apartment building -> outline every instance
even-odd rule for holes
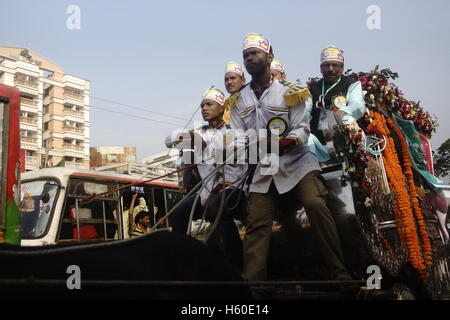
[[[136,163],[136,147],[133,146],[129,147],[90,147],[90,165],[91,169],[106,166],[113,166],[122,163]],[[119,171],[124,169],[121,167],[114,168]]]
[[[25,170],[32,170],[53,166],[64,162],[66,167],[89,168],[89,81],[72,75],[66,74],[62,68],[50,61],[27,49],[14,47],[0,46],[0,83],[18,88],[21,93],[21,112],[20,121],[21,149],[25,150]]]

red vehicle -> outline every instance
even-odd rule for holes
[[[20,150],[19,126],[20,108],[20,93],[18,89],[6,85],[0,84],[0,135],[0,162],[0,223],[0,243],[3,242],[13,244],[20,244],[20,216],[17,202],[19,198],[20,186],[19,188]]]

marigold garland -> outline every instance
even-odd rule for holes
[[[420,277],[425,278],[428,276],[426,269],[426,264],[430,265],[432,258],[431,246],[421,210],[419,204],[416,191],[406,142],[401,132],[390,119],[386,119],[382,114],[373,110],[368,117],[372,120],[366,128],[369,133],[383,134],[386,138],[386,146],[382,154],[389,183],[394,192],[396,200],[393,207],[399,236],[406,248],[413,268],[419,271]],[[394,131],[399,138],[402,150],[403,169],[400,163],[387,123]],[[423,248],[421,247],[416,226],[417,221],[423,245]],[[406,177],[406,179],[401,179],[401,177]],[[411,195],[408,192],[409,188]]]
[[[408,148],[406,141],[402,133],[398,127],[394,123],[391,118],[386,118],[387,122],[390,128],[392,128],[398,137],[401,145],[403,160],[403,171],[408,181],[413,206],[413,210],[417,221],[419,225],[419,228],[422,239],[424,252],[427,260],[427,265],[432,265],[432,249],[421,208],[420,207],[418,199],[418,196],[414,182],[409,155]]]

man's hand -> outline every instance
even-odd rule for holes
[[[191,140],[198,143],[200,141],[201,141],[202,149],[206,148],[206,143],[203,138],[198,132],[194,130],[195,131],[189,131]]]
[[[338,118],[340,118],[338,119],[342,121],[342,118],[346,115],[347,115],[344,111],[338,110],[336,111],[335,111]]]
[[[193,145],[196,141],[200,142],[200,140],[203,150],[206,146],[206,144],[202,137],[199,133],[194,130],[191,130],[191,131],[179,133],[175,139],[173,145],[173,147],[177,146],[177,148],[183,148],[190,149]]]
[[[279,142],[279,148],[280,156],[286,154],[300,145],[299,139],[298,138],[290,137],[284,137],[286,138],[282,138]]]

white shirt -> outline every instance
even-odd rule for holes
[[[301,145],[288,153],[279,157],[279,167],[277,171],[270,175],[264,174],[266,166],[259,162],[256,168],[250,188],[250,192],[263,193],[267,193],[273,180],[277,189],[280,194],[288,192],[308,173],[314,170],[321,170],[317,159],[309,150],[307,141],[310,132],[309,123],[305,109],[305,104],[296,105],[289,107],[285,105],[284,94],[289,89],[277,81],[273,81],[269,88],[265,90],[259,100],[249,85],[242,89],[240,93],[240,98],[235,107],[231,111],[231,124],[233,129],[241,129],[245,131],[251,129],[255,129],[259,135],[259,129],[266,130],[268,122],[275,117],[279,117],[285,120],[287,124],[287,132],[284,136],[298,138]]]
[[[195,148],[195,153],[194,162],[197,163],[197,168],[201,178],[203,180],[214,170],[224,162],[222,155],[223,151],[226,147],[224,143],[224,137],[228,136],[230,132],[230,125],[224,125],[219,129],[214,129],[206,125],[194,131],[200,135],[206,145],[205,149],[201,152],[200,148]],[[226,184],[228,188],[241,186],[242,181],[245,177],[248,166],[247,164],[230,164],[226,164],[212,177],[207,182],[203,181],[203,188],[200,194],[201,204],[205,204],[212,191],[217,185],[222,183]],[[178,131],[166,137],[166,146],[171,147],[180,135],[186,136],[188,134]],[[244,182],[244,192],[246,185]]]

